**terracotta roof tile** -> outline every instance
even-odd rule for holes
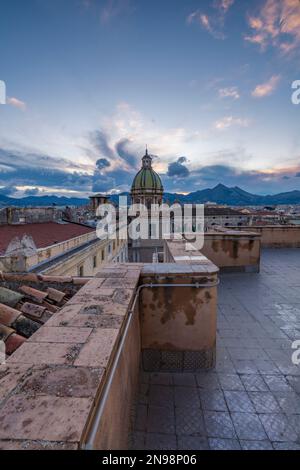
[[[5,325],[7,326],[11,326],[17,319],[21,314],[21,312],[13,308],[6,305],[0,303],[0,322]]]
[[[53,288],[48,288],[47,291],[49,299],[56,301],[58,303],[59,303],[63,300],[66,295],[65,293]]]
[[[26,341],[26,338],[16,333],[14,333],[8,337],[5,343],[6,348],[6,352],[9,356]]]
[[[25,286],[25,285],[20,287],[20,290],[28,296],[39,302],[41,302],[45,299],[47,298],[48,294],[49,293],[47,293],[31,287],[29,286]]]

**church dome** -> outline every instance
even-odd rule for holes
[[[150,155],[148,155],[148,151],[146,149],[146,153],[142,159],[142,167],[136,175],[133,181],[131,190],[135,192],[136,191],[150,191],[157,192],[155,191],[162,192],[163,190],[163,186],[160,177],[152,168],[152,159]]]
[[[137,174],[134,179],[132,185],[132,190],[149,190],[158,191],[156,190],[162,191],[163,189],[162,183],[160,178],[158,174],[151,168],[152,169],[146,169],[142,168]]]

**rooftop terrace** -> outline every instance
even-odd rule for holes
[[[260,254],[250,236],[248,241],[243,235],[240,246],[233,248],[236,243],[234,236],[213,246],[223,256],[218,266],[233,267],[235,272],[219,274],[219,268],[203,254],[182,252],[178,242],[165,242],[164,263],[105,264],[95,278],[86,283],[75,295],[8,358],[5,365],[0,366],[0,449],[67,449],[125,449],[129,446],[135,449],[257,449],[300,448],[300,367],[292,364],[292,340],[300,337],[300,249],[267,249],[262,252],[260,273],[253,271],[250,261],[257,265]],[[252,272],[237,272],[232,260],[242,260]]]
[[[221,274],[218,292],[217,345],[216,369],[196,373],[141,373],[132,444],[132,448],[149,450],[164,449],[176,450],[229,449],[300,449],[300,367],[291,363],[291,341],[300,337],[300,252],[296,249],[266,249],[262,251],[261,274]]]

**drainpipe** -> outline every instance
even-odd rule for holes
[[[131,308],[128,314],[127,322],[120,342],[118,346],[114,362],[108,379],[104,387],[104,390],[94,416],[93,421],[88,433],[88,437],[82,447],[85,450],[94,450],[94,443],[108,396],[110,389],[118,364],[123,348],[132,320],[135,307],[141,291],[144,288],[154,288],[163,287],[167,288],[176,287],[209,288],[218,286],[220,280],[217,280],[211,283],[197,283],[174,284],[169,283],[161,284],[157,284],[149,283],[138,286]]]

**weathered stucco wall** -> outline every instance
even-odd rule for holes
[[[254,226],[248,227],[248,230],[259,233],[261,236],[261,244],[263,247],[278,248],[300,248],[300,226],[290,225],[269,225],[267,226]],[[236,226],[231,228],[236,229]],[[247,230],[247,228],[244,229]]]
[[[180,242],[166,242],[166,249],[168,253],[168,263],[160,263],[144,266],[141,275],[140,285],[147,285],[141,289],[140,298],[141,335],[144,370],[194,370],[213,367],[215,359],[218,268],[203,256],[186,256],[184,261],[180,255],[184,250],[184,244]],[[199,287],[184,287],[183,284],[199,285]],[[180,262],[175,259],[179,256]]]
[[[205,233],[204,245],[200,252],[219,267],[221,271],[234,271],[259,272],[260,260],[260,236],[255,233],[247,233],[244,231],[228,231],[219,233],[215,232],[211,232]]]
[[[134,400],[137,392],[139,373],[141,348],[140,337],[140,323],[139,319],[138,304],[136,306],[133,316],[120,357],[118,361],[102,416],[95,437],[93,444],[93,449],[102,450],[112,449],[117,450],[127,449],[129,446],[129,441],[132,425],[132,415]]]

